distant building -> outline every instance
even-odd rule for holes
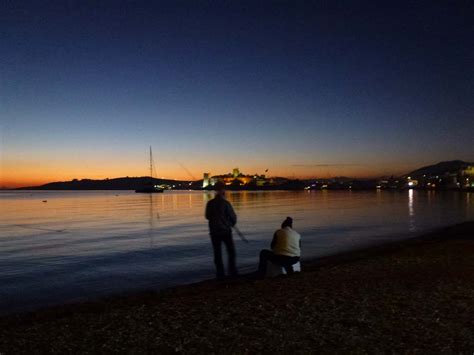
[[[259,187],[265,186],[268,182],[265,176],[266,175],[259,175],[261,176],[255,175],[254,177],[256,181],[256,185]]]
[[[459,176],[459,181],[463,188],[464,187],[474,187],[474,165],[470,165],[460,170]]]
[[[470,165],[472,166],[468,166],[461,170],[462,174],[465,176],[467,176],[474,177],[474,165]]]
[[[265,175],[248,175],[242,174],[238,168],[234,168],[232,172],[227,174],[221,175],[216,175],[211,177],[209,173],[203,173],[203,188],[207,188],[210,186],[214,186],[217,182],[221,182],[228,186],[232,185],[234,187],[244,186],[251,187],[260,187],[273,184],[267,179]]]
[[[203,176],[203,188],[205,188],[209,186],[210,184],[210,173],[204,173]]]
[[[414,179],[413,179],[410,177],[408,177],[407,180],[407,184],[408,188],[413,188],[418,186],[418,180]]]

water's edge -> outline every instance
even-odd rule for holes
[[[381,256],[401,248],[416,244],[435,240],[440,241],[448,239],[455,233],[464,230],[474,232],[474,221],[467,221],[461,223],[432,229],[415,235],[410,235],[404,239],[400,239],[379,244],[375,244],[338,253],[317,257],[302,259],[303,273],[305,269],[311,271],[321,267],[328,267],[352,262],[366,258]],[[57,304],[52,304],[47,306],[29,307],[25,307],[21,309],[0,310],[0,316],[4,317],[31,314],[38,312],[54,312],[73,307],[88,307],[95,304],[101,304],[106,303],[111,300],[129,299],[130,298],[137,299],[144,295],[148,296],[171,291],[178,289],[182,289],[199,287],[203,285],[225,285],[229,283],[248,282],[248,280],[253,280],[254,270],[249,270],[242,267],[243,272],[238,279],[225,282],[218,282],[214,279],[204,279],[189,283],[172,285],[167,287],[152,288],[141,290],[133,290],[118,292],[107,296],[73,300]],[[471,232],[468,237],[474,238]]]

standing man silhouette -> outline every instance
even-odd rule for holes
[[[209,223],[210,236],[211,238],[214,254],[214,260],[216,268],[216,275],[218,280],[223,280],[225,275],[222,257],[222,251],[221,244],[224,243],[226,247],[228,255],[228,272],[231,277],[237,277],[236,260],[235,262],[236,256],[232,235],[232,227],[237,223],[237,218],[232,206],[225,198],[225,185],[220,182],[215,184],[214,188],[216,192],[215,198],[209,201],[206,207],[205,216]]]

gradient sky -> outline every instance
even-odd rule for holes
[[[350,175],[359,177],[404,173],[418,167],[444,160],[460,159],[474,162],[474,3],[470,1],[423,2],[419,1],[399,2],[323,1],[318,2],[286,1],[215,1],[191,1],[2,1],[0,15],[0,61],[1,167],[0,186],[21,186],[75,178],[97,178],[147,175],[149,145],[153,146],[158,177],[190,179],[182,164],[198,179],[205,170],[215,174],[230,172],[234,166],[245,172],[294,177]]]

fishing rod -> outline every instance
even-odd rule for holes
[[[239,227],[233,226],[232,228],[234,229],[237,234],[241,239],[243,241],[246,243],[249,243],[249,241],[238,228]]]
[[[51,232],[61,233],[66,231],[66,229],[61,229],[61,230],[46,228],[32,226],[26,225],[16,224],[11,225],[16,227],[33,230],[37,230]]]
[[[192,181],[196,181],[197,180],[193,174],[180,162],[178,160],[177,162],[183,170],[185,170],[186,173],[191,177]]]
[[[234,230],[241,239],[243,241],[246,243],[249,243],[248,239],[244,236],[244,234],[240,231],[238,227],[234,225],[233,227],[229,222],[225,222],[221,219],[222,222],[229,228],[234,229]]]

